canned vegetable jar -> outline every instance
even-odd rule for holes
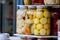
[[[50,35],[50,13],[44,5],[40,6],[36,6],[37,8],[36,13],[32,16],[37,16],[34,18],[34,23],[33,21],[34,27],[33,25],[34,29],[34,35]],[[37,15],[35,15],[35,14],[36,14]]]

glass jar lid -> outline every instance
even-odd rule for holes
[[[21,4],[20,9],[27,9],[27,6],[22,6]]]
[[[35,7],[39,9],[40,8],[45,8],[45,6],[43,5],[38,5]]]
[[[29,8],[36,8],[36,6],[31,5],[29,6],[27,7]]]

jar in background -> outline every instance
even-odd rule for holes
[[[32,4],[35,5],[39,5],[44,4],[44,0],[37,0],[39,1],[35,0],[32,0]]]
[[[38,4],[39,1],[35,0],[32,0],[32,4],[34,5]]]
[[[25,25],[25,23],[26,15],[25,15],[27,10],[27,6],[20,6],[20,9],[17,10],[16,20],[18,20],[16,22],[17,26],[16,24],[17,31],[16,29],[17,33],[21,34],[24,33]]]
[[[23,3],[23,1],[22,0],[18,0],[17,3],[17,5],[22,5]]]
[[[24,5],[31,5],[32,4],[32,0],[23,0]]]
[[[43,4],[42,6],[37,6],[37,9],[35,14],[37,15],[33,15],[36,17],[32,20],[34,21],[33,25],[34,23],[34,35],[50,35],[50,13]]]
[[[36,9],[36,7],[34,6],[28,6],[28,9],[26,15],[26,19],[25,23],[27,24],[26,27],[27,29],[24,30],[26,30],[25,32],[26,34],[28,30],[30,31],[29,34],[33,34],[33,15]],[[27,25],[28,25],[28,26],[27,27]]]
[[[56,4],[60,4],[60,0],[44,0],[45,5],[51,4],[56,5]]]
[[[44,4],[44,0],[39,0],[39,4]]]
[[[51,25],[52,23],[51,32],[52,30],[52,35],[55,35],[55,37],[58,33],[58,20],[59,8],[57,8],[53,7],[52,16],[52,20],[50,21],[52,21]]]

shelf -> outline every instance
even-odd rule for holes
[[[25,39],[25,37],[28,38],[57,38],[59,36],[40,36],[30,35],[26,35],[20,34],[22,35],[18,34],[14,34],[14,36],[24,37]]]
[[[60,5],[30,5],[33,6],[50,6],[58,8],[60,8]],[[19,6],[31,6],[29,5],[16,5]]]
[[[30,5],[33,6],[43,6],[55,8],[60,8],[60,5]],[[16,5],[19,6],[31,6],[29,5]]]

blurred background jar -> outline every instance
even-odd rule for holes
[[[53,5],[60,4],[60,0],[44,0],[44,4],[46,5],[51,4]]]
[[[27,6],[20,6],[20,9],[18,9],[17,13],[16,17],[17,16],[16,20],[17,20],[16,22],[17,26],[16,24],[17,31],[16,29],[17,33],[22,33],[20,34],[24,33],[25,25],[25,21],[26,15],[25,15],[27,10]]]
[[[26,5],[31,5],[32,4],[32,0],[23,0],[23,4]]]
[[[39,0],[39,4],[44,4],[44,0]]]
[[[44,4],[44,0],[37,0],[39,1],[35,0],[32,0],[32,5],[39,5]]]
[[[59,11],[59,7],[56,8],[56,7],[57,6],[53,7],[52,12],[52,21],[51,19],[52,23],[51,21],[52,26],[51,24],[52,28],[51,26],[52,35],[55,35],[55,37],[58,33],[58,21]]]
[[[18,0],[17,3],[17,5],[22,5],[23,4],[23,0]]]
[[[38,4],[38,1],[36,0],[32,0],[32,4],[35,5],[33,4]]]

